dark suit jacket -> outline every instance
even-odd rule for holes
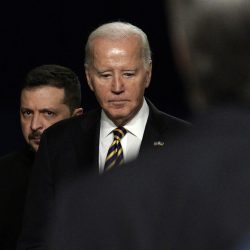
[[[0,250],[12,250],[16,249],[17,240],[19,236],[21,229],[21,225],[26,194],[29,178],[31,171],[34,158],[34,153],[27,148],[20,151],[9,154],[0,158],[0,225]]]
[[[43,242],[45,222],[50,220],[49,216],[53,207],[53,201],[59,187],[63,186],[65,182],[72,180],[80,175],[88,176],[94,174],[98,175],[99,170],[98,165],[99,140],[100,120],[101,110],[90,112],[84,116],[78,117],[60,122],[47,129],[43,135],[35,163],[28,199],[26,216],[24,222],[23,232],[18,249],[28,249],[28,246],[36,246],[36,249],[47,249]],[[190,125],[187,122],[168,115],[158,110],[148,100],[149,108],[149,117],[146,126],[138,158],[145,157],[149,151],[159,151],[163,146],[158,146],[158,142],[164,142],[166,146],[178,132]]]
[[[160,153],[151,155],[129,165],[125,168],[115,169],[98,179],[93,177],[84,182],[81,178],[65,187],[58,196],[56,213],[51,243],[51,250],[77,250],[84,249],[99,250],[103,249],[118,250],[230,250],[241,243],[250,231],[250,138],[250,114],[249,109],[227,107],[213,111],[193,123],[193,127],[181,139],[171,144]]]

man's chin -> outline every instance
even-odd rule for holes
[[[126,123],[129,119],[129,114],[127,112],[123,112],[123,110],[112,110],[112,112],[108,113],[106,113],[110,120],[111,120],[117,125],[122,125]]]
[[[29,144],[32,151],[37,152],[39,147],[39,144],[29,143],[31,144]]]

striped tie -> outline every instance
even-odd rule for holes
[[[107,171],[116,166],[123,164],[124,162],[123,152],[121,143],[121,139],[126,135],[127,131],[126,129],[122,127],[119,127],[113,130],[114,138],[114,139],[108,151],[105,163],[104,170],[105,171]]]

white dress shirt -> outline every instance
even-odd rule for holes
[[[144,98],[143,104],[141,108],[132,120],[131,120],[123,127],[127,130],[127,134],[122,138],[121,143],[123,150],[124,159],[126,163],[136,158],[139,152],[145,128],[149,114],[149,108]],[[114,137],[112,131],[117,127],[107,116],[103,110],[101,116],[100,134],[99,141],[99,172],[102,173],[103,171],[106,158],[109,148],[113,141]]]

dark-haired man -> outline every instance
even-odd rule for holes
[[[45,129],[59,121],[73,116],[80,115],[84,112],[81,106],[81,87],[77,75],[70,69],[66,67],[58,65],[43,65],[33,69],[27,74],[26,79],[21,91],[20,102],[20,119],[23,136],[27,144],[23,150],[3,156],[0,160],[1,205],[0,240],[0,248],[5,250],[16,249],[16,242],[20,231],[23,209],[25,200],[26,190],[35,154],[39,147],[41,136]]]

